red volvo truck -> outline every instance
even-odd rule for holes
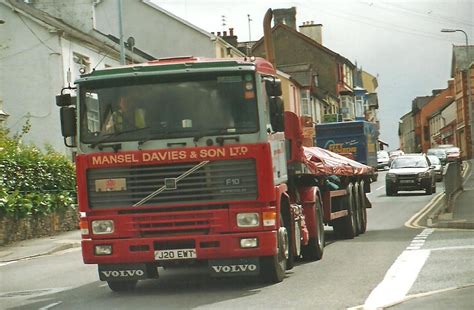
[[[263,59],[205,59],[182,57],[93,71],[77,80],[73,100],[67,88],[55,99],[60,109],[62,134],[67,145],[76,148],[78,201],[81,214],[82,252],[85,264],[98,264],[99,277],[114,291],[126,291],[134,288],[138,280],[158,277],[158,267],[189,265],[206,265],[212,276],[257,275],[271,282],[283,281],[286,270],[293,267],[295,259],[318,260],[324,255],[324,224],[332,225],[340,237],[351,238],[365,231],[367,222],[366,209],[370,204],[365,195],[370,189],[371,168],[325,150],[317,148],[304,148],[299,116],[283,110],[280,84],[272,64]],[[123,112],[124,101],[128,106]]]

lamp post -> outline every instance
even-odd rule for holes
[[[447,33],[462,32],[465,37],[466,48],[465,49],[466,53],[467,69],[467,84],[468,106],[468,110],[470,121],[470,138],[469,140],[471,144],[470,146],[470,153],[471,159],[474,155],[474,145],[473,141],[474,137],[474,116],[472,104],[471,93],[471,68],[470,70],[471,63],[469,57],[470,56],[469,51],[468,35],[464,30],[458,29],[441,29],[441,32]]]

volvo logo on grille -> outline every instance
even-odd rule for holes
[[[164,181],[165,189],[168,190],[173,190],[177,189],[177,182],[176,178],[165,178]]]

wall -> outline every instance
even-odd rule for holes
[[[14,133],[20,132],[27,118],[30,117],[32,126],[30,133],[24,137],[24,143],[33,143],[41,147],[48,143],[61,152],[67,152],[63,144],[60,131],[59,112],[55,104],[55,96],[63,85],[62,58],[62,53],[58,33],[50,32],[44,27],[24,16],[14,12],[0,3],[0,8],[2,12],[2,18],[7,22],[0,26],[0,68],[0,94],[3,96],[3,110],[11,115],[5,125]]]
[[[307,63],[312,65],[314,71],[318,73],[318,78],[319,88],[326,90],[331,94],[336,97],[338,96],[336,88],[337,82],[337,67],[335,58],[323,50],[316,47],[312,44],[298,36],[295,32],[289,30],[281,26],[277,26],[273,32],[273,37],[275,53],[275,57],[277,65],[285,65],[299,63]],[[254,48],[253,53],[256,56],[264,56],[265,54],[263,42]]]
[[[414,119],[412,113],[409,113],[404,115],[401,119],[402,123],[400,123],[400,145],[403,146],[402,150],[407,153],[412,153],[416,151],[415,136],[415,132]]]
[[[118,65],[117,59],[107,57],[78,41],[71,39],[66,39],[52,28],[44,24],[33,21],[28,17],[13,12],[5,7],[0,2],[0,7],[5,14],[1,17],[7,22],[0,26],[0,36],[5,39],[0,42],[0,67],[4,70],[0,70],[0,95],[3,102],[3,110],[11,115],[5,124],[13,134],[21,131],[22,127],[29,117],[31,124],[31,130],[23,139],[23,143],[31,143],[43,148],[47,143],[56,150],[65,154],[69,154],[69,149],[64,146],[60,128],[59,110],[55,103],[55,96],[60,93],[62,87],[67,85],[67,71],[71,70],[72,83],[79,73],[74,67],[72,54],[76,52],[88,57],[90,61],[90,68],[104,68],[106,64],[111,66]]]
[[[421,137],[421,142],[422,152],[426,152],[431,146],[431,140],[429,124],[429,120],[431,115],[441,109],[448,99],[448,98],[453,96],[453,88],[447,88],[440,93],[433,97],[432,97],[430,101],[421,108],[420,113]]]
[[[140,1],[123,1],[123,31],[125,40],[131,36],[135,38],[136,47],[158,58],[177,56],[195,56],[216,57],[215,43],[211,41],[210,34],[202,30],[198,30]],[[95,21],[96,29],[104,33],[113,35],[119,38],[118,29],[118,18],[117,1],[111,0],[103,0],[98,3],[95,8]]]
[[[69,208],[61,212],[57,212],[50,215],[30,217],[19,219],[12,218],[10,217],[0,216],[0,246],[8,244],[13,242],[53,235],[61,232],[74,230],[79,228],[79,214],[75,208]]]

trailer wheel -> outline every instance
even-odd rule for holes
[[[349,184],[347,190],[347,195],[345,198],[345,203],[346,207],[344,208],[348,211],[348,215],[339,219],[335,220],[333,227],[335,232],[340,238],[347,239],[353,239],[356,235],[356,221],[354,209],[353,197],[352,184]]]
[[[364,181],[361,181],[359,187],[359,193],[360,209],[359,207],[361,223],[360,228],[360,234],[362,234],[366,232],[367,226],[367,213],[366,198],[364,188]]]
[[[321,203],[318,198],[315,207],[315,218],[316,238],[311,237],[309,240],[307,245],[302,248],[302,255],[304,260],[313,261],[320,260],[323,256],[324,249],[325,243],[325,236],[323,218],[321,208]]]
[[[359,183],[355,182],[352,189],[353,189],[353,203],[355,215],[356,230],[355,235],[356,236],[360,234],[362,221],[361,216],[361,205],[359,197]]]
[[[261,257],[262,274],[265,280],[272,283],[277,283],[282,281],[285,276],[285,272],[287,268],[287,261],[289,257],[289,239],[288,234],[283,217],[280,214],[280,226],[277,232],[277,252],[275,256]]]
[[[122,292],[133,291],[135,288],[138,281],[136,280],[132,280],[128,281],[107,281],[107,283],[110,289],[115,292]]]

